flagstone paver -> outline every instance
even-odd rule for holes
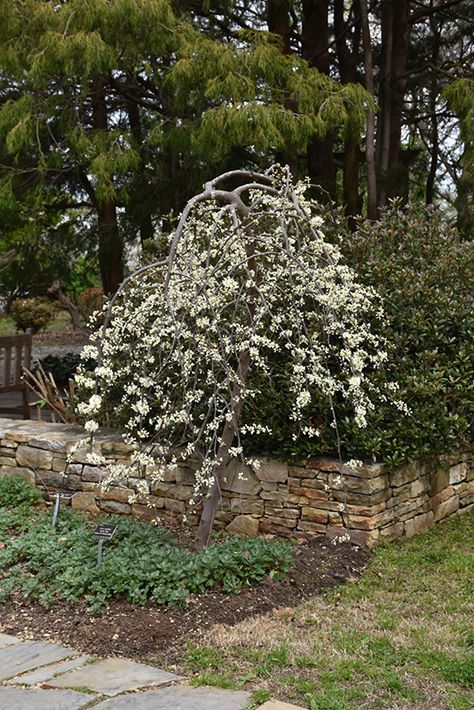
[[[46,682],[57,676],[82,666],[91,658],[88,656],[83,656],[40,668],[28,673],[16,676],[8,681],[6,682],[10,685],[24,685],[31,686]]]
[[[31,641],[12,644],[0,649],[0,680],[5,680],[13,677],[23,672],[35,669],[64,659],[74,654],[72,650],[50,643]]]
[[[78,710],[85,707],[93,700],[95,696],[85,693],[69,690],[40,690],[24,689],[2,686],[0,686],[0,710]]]
[[[298,706],[279,701],[266,701],[263,705],[259,706],[258,710],[305,710],[300,706]]]
[[[0,634],[0,649],[20,642],[20,639],[16,638],[16,637],[5,634]]]
[[[48,686],[65,688],[78,687],[88,688],[99,693],[110,696],[114,696],[124,692],[151,686],[157,686],[180,680],[179,676],[154,667],[119,658],[108,658],[94,663],[56,678],[48,682]]]
[[[76,710],[93,708],[100,710],[169,710],[243,710],[251,701],[250,693],[207,687],[194,688],[177,682],[184,680],[179,676],[155,667],[120,658],[93,659],[52,643],[28,641],[0,633],[0,710]],[[278,703],[266,703],[261,710],[301,710],[295,706]]]
[[[130,694],[104,701],[94,706],[94,710],[143,710],[241,710],[250,703],[250,694],[242,691],[232,691],[205,687],[193,688],[181,686],[174,686],[150,691]]]

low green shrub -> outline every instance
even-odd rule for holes
[[[45,299],[35,298],[16,299],[11,305],[9,313],[14,322],[17,329],[24,331],[31,330],[32,333],[36,333],[46,328],[56,314],[56,307]]]
[[[102,565],[96,566],[97,546],[91,535],[94,525],[87,525],[85,517],[65,507],[61,511],[56,529],[51,528],[51,512],[43,513],[33,520],[28,528],[15,536],[9,535],[5,526],[11,526],[11,522],[0,517],[0,538],[3,543],[0,556],[0,602],[16,591],[47,606],[59,598],[72,603],[82,597],[86,598],[92,610],[97,613],[114,598],[120,598],[132,603],[144,605],[150,599],[161,604],[175,604],[184,603],[189,594],[220,588],[229,593],[254,586],[266,575],[279,578],[285,574],[292,562],[291,545],[287,542],[260,539],[226,538],[198,552],[192,552],[176,545],[169,532],[124,518],[108,521],[118,524],[117,532],[105,546]]]

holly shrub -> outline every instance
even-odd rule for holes
[[[447,452],[473,440],[474,409],[474,303],[472,286],[474,277],[474,242],[463,240],[438,209],[417,205],[403,207],[395,203],[384,211],[377,222],[360,221],[355,232],[351,233],[341,212],[320,208],[327,232],[331,233],[334,240],[340,242],[348,263],[356,268],[362,281],[376,288],[382,298],[387,319],[384,334],[390,345],[390,361],[384,371],[373,375],[374,381],[381,378],[398,383],[400,398],[406,402],[411,413],[406,415],[388,402],[380,402],[370,416],[366,429],[358,428],[350,411],[344,403],[336,401],[337,426],[344,456],[389,462],[395,465],[429,454]],[[287,381],[285,363],[281,362],[279,382],[267,384],[263,394],[251,405],[261,412],[261,420],[270,423],[274,433],[271,437],[254,437],[246,445],[296,459],[314,454],[335,454],[337,450],[336,436],[328,403],[320,398],[311,415],[311,423],[319,427],[321,433],[318,439],[292,439],[294,431],[287,417],[286,398]]]

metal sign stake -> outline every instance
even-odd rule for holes
[[[97,566],[99,566],[102,562],[102,555],[103,549],[104,539],[99,539],[98,542],[98,547],[97,562]]]
[[[59,510],[60,504],[60,498],[59,491],[56,495],[56,497],[53,511],[52,522],[52,527],[54,528],[56,527]]]

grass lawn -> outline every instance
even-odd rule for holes
[[[320,597],[316,597],[292,609],[275,610],[274,614],[251,618],[233,627],[215,626],[198,645],[189,647],[186,669],[194,674],[193,683],[253,688],[255,702],[271,697],[301,705],[312,710],[380,709],[473,710],[474,704],[474,511],[463,516],[438,525],[427,533],[412,539],[379,547],[367,571],[360,580]]]

